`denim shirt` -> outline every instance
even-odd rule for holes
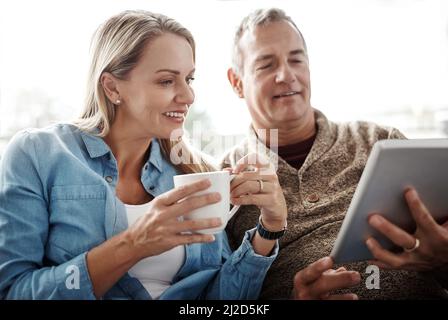
[[[119,177],[116,160],[109,147],[101,138],[81,131],[69,124],[57,124],[44,129],[29,129],[16,134],[8,146],[0,163],[0,299],[95,299],[86,263],[86,255],[88,251],[128,228],[125,206],[115,195],[115,188]],[[240,247],[235,251],[231,252],[225,232],[217,233],[215,242],[204,244],[193,244],[185,246],[185,262],[175,277],[172,285],[161,295],[159,299],[257,299],[266,273],[278,252],[278,243],[269,257],[259,255],[254,252],[250,241],[256,229],[247,231]],[[149,157],[141,170],[141,181],[146,191],[155,197],[173,188],[173,176],[177,174],[176,169],[163,157],[157,140],[153,138]],[[127,273],[102,297],[106,299],[151,299],[150,295],[139,281]]]

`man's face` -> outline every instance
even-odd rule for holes
[[[240,40],[240,46],[242,54],[243,67],[242,84],[242,93],[245,99],[252,117],[254,126],[258,128],[286,128],[296,126],[305,113],[310,112],[311,108],[310,101],[310,76],[308,60],[303,41],[299,33],[289,22],[281,21],[255,28],[255,30],[246,32]]]

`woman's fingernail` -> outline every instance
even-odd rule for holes
[[[367,239],[366,244],[369,249],[372,249],[373,245],[372,241],[369,237],[369,239]]]

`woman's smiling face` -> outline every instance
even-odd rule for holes
[[[194,102],[194,94],[191,84],[194,74],[195,65],[193,51],[187,40],[180,36],[170,33],[165,33],[151,41],[146,46],[136,66],[132,69],[124,80],[117,80],[117,88],[122,102],[117,108],[115,122],[132,127],[126,129],[141,137],[169,139],[175,129],[177,134],[181,133],[189,106]]]

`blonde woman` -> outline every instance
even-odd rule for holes
[[[195,45],[191,34],[177,22],[165,16],[144,11],[126,11],[107,20],[97,31],[92,43],[92,57],[85,108],[81,117],[73,124],[60,124],[37,130],[25,130],[14,137],[5,153],[0,168],[0,298],[23,299],[257,299],[265,274],[277,253],[277,241],[262,238],[254,229],[248,231],[240,247],[234,253],[230,250],[225,233],[214,235],[194,234],[195,230],[219,226],[220,220],[184,221],[181,217],[193,209],[220,201],[219,194],[212,193],[185,198],[209,187],[209,181],[205,180],[180,188],[173,188],[173,175],[210,170],[205,162],[172,164],[169,157],[172,147],[169,139],[172,132],[181,130],[187,112],[194,99],[191,83],[194,77]],[[274,173],[265,184],[263,200],[256,204],[265,209],[262,218],[267,226],[287,220],[285,202]],[[256,173],[238,175],[238,189],[250,193],[259,178]],[[191,154],[196,161],[199,156]]]

